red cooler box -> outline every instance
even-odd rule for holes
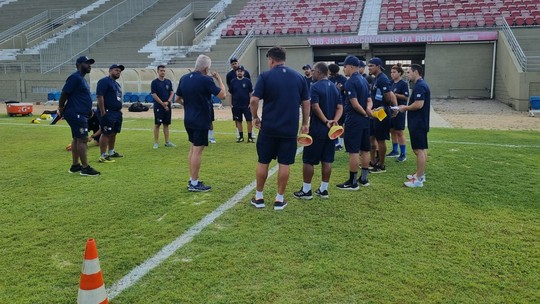
[[[7,110],[8,116],[23,115],[21,116],[28,115],[28,116],[32,115],[33,108],[33,104],[29,103],[8,103],[6,104]]]

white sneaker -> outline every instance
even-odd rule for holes
[[[175,144],[171,142],[168,142],[163,146],[168,147],[176,147],[176,145]]]
[[[158,143],[154,143],[153,145],[153,149],[158,149],[159,146]]]
[[[416,174],[412,174],[414,175],[408,175],[406,176],[408,180],[417,179],[417,178]],[[420,179],[420,180],[422,183],[426,181],[426,178],[425,173]]]
[[[209,141],[210,143],[215,144],[216,142],[215,138],[210,138]]]
[[[411,188],[423,187],[423,182],[420,180],[418,180],[414,178],[408,181],[409,182],[404,182],[404,186]]]

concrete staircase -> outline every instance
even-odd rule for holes
[[[148,58],[148,53],[139,53],[138,51],[154,38],[155,30],[191,2],[188,0],[161,0],[142,14],[133,19],[131,22],[125,25],[117,31],[110,34],[102,41],[91,47],[87,53],[92,58],[96,59],[96,66],[107,65],[115,62],[130,66],[130,62],[139,64],[144,63],[149,64],[152,60]]]
[[[56,0],[52,1],[18,0],[18,1],[7,4],[0,9],[0,33],[14,26],[47,10],[59,9],[68,10],[73,9],[77,11],[93,3],[95,0]],[[119,0],[111,0],[112,3],[119,3]]]

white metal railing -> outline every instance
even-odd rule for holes
[[[14,35],[18,34],[19,33],[28,27],[39,22],[41,22],[47,19],[49,15],[49,11],[43,11],[43,12],[18,24],[11,28],[4,31],[4,32],[0,33],[0,42],[2,42],[9,39]]]
[[[211,10],[218,2],[219,1],[198,1],[192,3],[193,7],[193,10],[199,12],[207,12]]]
[[[501,29],[509,43],[513,52],[516,57],[517,60],[523,71],[527,71],[527,58],[524,53],[516,38],[506,20],[503,16],[501,16],[502,22]]]
[[[171,18],[156,30],[155,35],[156,38],[160,39],[164,36],[168,35],[170,31],[174,30],[191,12],[192,14],[193,8],[193,4],[191,3]]]
[[[72,10],[57,18],[46,23],[31,31],[26,34],[26,41],[29,42],[42,36],[47,33],[64,24],[73,18],[75,14],[76,10]]]
[[[198,36],[209,24],[213,22],[217,15],[221,14],[221,12],[212,12],[194,29],[195,35],[196,36]]]
[[[153,5],[159,0],[125,0],[96,17],[75,31],[58,40],[55,44],[51,44],[48,48],[40,50],[40,64],[42,73],[47,73],[71,61],[85,51],[98,42],[102,40],[109,34],[127,23]]]
[[[241,54],[243,54],[249,45],[253,40],[255,38],[254,35],[254,29],[251,29],[247,34],[246,36],[238,46],[233,53],[229,56],[228,61],[232,58],[239,58]]]

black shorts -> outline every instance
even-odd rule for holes
[[[103,134],[107,135],[112,134],[116,134],[121,132],[122,120],[123,122],[122,112],[118,111],[107,111],[105,116],[103,116],[99,117],[101,129]]]
[[[420,129],[409,129],[410,138],[411,146],[413,150],[423,150],[428,149],[428,139],[427,137],[428,133],[426,130]]]
[[[243,120],[243,115],[245,118],[245,120],[249,122],[252,121],[252,115],[249,107],[245,108],[237,107],[232,107],[231,110],[232,110],[233,120],[236,121],[242,122]]]
[[[401,131],[405,130],[405,122],[406,118],[405,113],[399,112],[398,112],[397,116],[392,118],[391,119],[391,129],[398,130],[396,131]]]
[[[373,136],[379,141],[385,140],[389,140],[390,138],[391,117],[390,118],[390,114],[381,121],[377,119],[373,119],[373,130],[371,133],[372,137]]]
[[[304,164],[317,165],[321,162],[329,163],[333,163],[334,159],[335,151],[335,141],[328,138],[314,138],[313,143],[309,146],[304,147],[302,160]]]
[[[369,136],[370,132],[368,128],[355,127],[345,126],[344,131],[344,138],[345,148],[346,152],[351,153],[359,153],[360,151],[369,152],[371,147],[370,140]]]
[[[72,138],[87,139],[88,135],[88,117],[85,115],[78,114],[65,113],[64,118],[68,123],[71,129],[72,137]]]
[[[210,109],[210,113],[211,121],[213,122],[215,119],[214,109],[213,104]]]
[[[269,164],[273,159],[277,159],[278,163],[284,165],[289,165],[294,164],[295,160],[296,152],[297,147],[296,138],[286,138],[267,136],[263,134],[259,133],[257,140],[256,146],[258,155],[258,162],[264,164]]]
[[[169,109],[169,111],[166,111],[163,107],[159,106],[155,106],[153,109],[154,113],[154,119],[155,125],[159,125],[163,124],[166,125],[170,125],[171,123],[172,113],[172,109]]]
[[[186,127],[186,131],[188,135],[188,140],[195,146],[208,146],[208,130],[206,129],[194,129]]]

